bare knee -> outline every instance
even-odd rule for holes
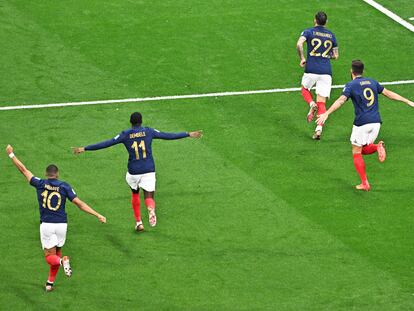
[[[321,102],[326,103],[326,99],[328,98],[324,97],[323,97],[319,95],[317,95],[317,102]]]
[[[56,247],[55,247],[48,249],[44,249],[44,253],[45,257],[49,256],[50,255],[56,255]]]
[[[150,192],[144,191],[144,198],[146,199],[150,198],[153,199],[155,194],[155,192]]]
[[[352,145],[352,153],[355,154],[361,154],[362,152],[362,147],[354,145]]]

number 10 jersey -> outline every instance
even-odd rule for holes
[[[77,197],[75,192],[70,185],[57,179],[41,179],[37,177],[32,177],[29,184],[36,188],[39,206],[40,218],[41,223],[67,223],[67,215],[65,211],[66,198],[71,201]]]

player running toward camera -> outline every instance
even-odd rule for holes
[[[145,203],[149,213],[149,220],[150,226],[154,227],[157,221],[155,211],[155,205],[154,196],[156,183],[155,166],[152,154],[152,139],[158,139],[171,140],[189,137],[194,138],[200,138],[202,135],[202,131],[171,133],[160,132],[154,129],[146,127],[142,127],[142,115],[138,112],[133,112],[130,117],[131,128],[123,131],[112,139],[84,147],[73,148],[76,155],[85,151],[92,151],[107,148],[122,143],[125,147],[129,154],[128,165],[128,170],[126,174],[126,181],[130,187],[132,192],[132,206],[136,222],[135,231],[143,231],[144,227],[141,218],[139,189],[142,188],[144,193]]]
[[[78,206],[83,211],[97,217],[102,223],[106,223],[106,218],[95,211],[78,198],[71,186],[65,182],[58,180],[59,174],[58,168],[54,165],[49,165],[46,169],[46,179],[41,179],[33,175],[14,154],[12,146],[8,145],[6,151],[16,167],[26,178],[30,185],[36,188],[40,214],[40,238],[46,261],[50,266],[49,276],[45,286],[46,291],[52,291],[55,279],[61,265],[63,266],[64,272],[69,278],[72,274],[68,255],[63,257],[61,251],[66,239],[67,225],[67,215],[65,211],[65,207],[66,199],[68,199]]]
[[[403,97],[391,91],[384,88],[380,83],[373,79],[363,77],[364,65],[360,60],[354,60],[352,63],[351,75],[353,80],[346,84],[342,94],[326,112],[320,115],[317,120],[317,124],[322,124],[327,120],[329,115],[340,107],[351,97],[355,110],[355,118],[352,133],[350,138],[355,167],[361,179],[361,184],[355,187],[359,190],[370,191],[370,185],[366,175],[365,164],[362,155],[372,154],[378,152],[378,158],[380,162],[384,162],[386,157],[385,145],[383,141],[379,141],[378,144],[374,144],[379,132],[382,121],[379,113],[378,94],[382,94],[390,99],[400,101],[414,107],[414,103]]]
[[[326,101],[330,96],[332,81],[332,72],[330,59],[338,59],[339,52],[335,36],[332,32],[325,28],[327,21],[327,15],[323,12],[319,12],[315,15],[314,22],[315,26],[303,31],[297,43],[297,49],[300,59],[300,66],[305,68],[305,72],[302,78],[302,95],[304,99],[309,105],[310,109],[306,120],[310,123],[313,119],[316,112],[319,115],[326,111]],[[319,140],[321,137],[323,124],[318,124],[312,139]],[[317,98],[315,102],[310,91],[316,83],[316,92]],[[305,59],[303,45],[306,41],[307,45],[307,57]]]

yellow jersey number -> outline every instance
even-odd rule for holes
[[[363,94],[366,100],[368,101],[367,106],[368,107],[372,106],[374,104],[375,100],[375,95],[372,89],[370,88],[365,88],[363,92]]]
[[[46,190],[42,192],[41,195],[43,198],[43,205],[42,203],[43,208],[47,208],[52,211],[56,211],[60,208],[62,199],[60,193],[55,191],[50,192],[47,190]],[[58,197],[57,198],[57,204],[54,206],[53,207],[51,202],[54,196]]]
[[[312,51],[310,52],[310,56],[316,56],[314,57],[321,56],[325,58],[329,58],[329,54],[332,49],[333,45],[332,41],[328,40],[325,40],[323,44],[325,51],[322,53],[317,52],[317,50],[321,47],[322,43],[321,39],[315,38],[313,40],[312,38],[311,44],[313,47]]]
[[[143,140],[141,140],[139,144],[136,140],[131,146],[131,148],[134,149],[136,158],[136,160],[139,160],[140,158],[139,153],[139,149],[143,150],[142,151],[142,158],[145,159],[146,157],[146,150],[145,141]]]

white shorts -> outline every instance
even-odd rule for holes
[[[61,247],[65,244],[67,229],[67,223],[40,223],[40,237],[43,250],[44,249],[50,249],[54,247]]]
[[[374,143],[378,136],[380,130],[381,124],[379,123],[370,123],[360,126],[353,126],[352,133],[350,139],[350,140],[353,145],[361,147],[369,144]]]
[[[310,90],[316,83],[316,94],[323,97],[329,98],[330,96],[331,89],[332,83],[332,78],[329,74],[325,74],[319,75],[321,74],[304,73],[303,77],[302,78],[302,86],[307,89]]]
[[[126,177],[126,181],[131,188],[135,190],[138,190],[138,188],[142,188],[144,190],[148,192],[155,192],[156,180],[155,172],[152,172],[144,174],[136,175],[132,175],[127,172]]]

